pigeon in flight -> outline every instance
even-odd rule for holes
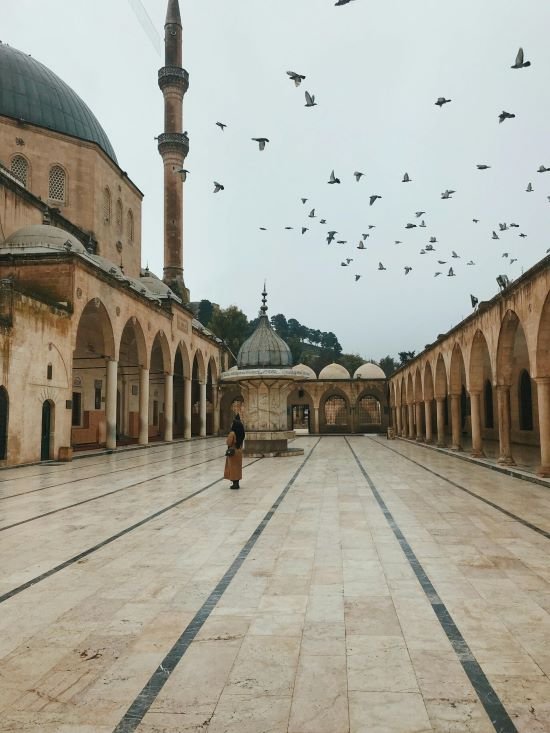
[[[334,170],[332,170],[330,177],[329,184],[339,184],[341,183],[340,179],[335,176]]]
[[[429,240],[431,244],[437,243],[437,241],[436,237],[433,236],[429,238],[431,239]]]
[[[498,240],[499,238],[499,237],[496,232],[496,231],[493,230],[492,235],[492,239],[494,240]]]
[[[402,181],[403,183],[410,182],[411,182],[411,180],[408,173],[406,172],[405,171]]]
[[[456,276],[452,267],[450,267],[447,275],[448,277],[452,277]]]
[[[510,226],[512,228],[519,228],[519,224],[515,223],[510,223],[509,227]]]
[[[435,105],[440,107],[441,109],[443,105],[451,102],[451,99],[447,99],[443,97],[439,97],[435,103]]]
[[[424,220],[423,219],[419,225],[419,227],[424,228],[426,228],[426,224]]]
[[[505,223],[499,223],[499,229],[502,233],[502,231],[506,231],[508,228],[507,224]]]
[[[302,235],[304,235],[308,230],[308,228],[306,227],[302,227],[301,230]]]
[[[217,193],[224,190],[224,186],[222,184],[215,181],[214,182],[214,193]]]
[[[309,200],[306,198],[301,198],[302,203],[305,205],[305,203]]]
[[[346,263],[349,265],[353,260],[353,258],[346,258]]]
[[[434,277],[437,277],[441,275],[443,273],[439,271],[434,273]]]
[[[321,219],[320,222],[320,224],[326,224],[326,219]]]
[[[363,240],[364,240],[365,242],[366,238],[370,237],[370,232],[366,232],[368,233],[364,233],[361,235]]]
[[[505,119],[510,119],[515,118],[515,114],[504,111],[502,111],[499,116],[499,123],[503,123]]]
[[[442,265],[443,264],[447,264],[447,261],[438,260],[437,262]]]
[[[510,265],[512,265],[516,260],[517,262],[517,258],[511,258],[510,261]]]
[[[308,216],[310,217],[308,218],[315,218],[315,208],[313,208],[310,212]]]
[[[335,6],[342,6],[352,1],[353,0],[337,0],[337,3],[336,1]]]
[[[355,282],[357,282],[361,277],[361,275],[356,274],[355,277]]]
[[[383,271],[381,270],[386,270],[386,268],[381,261],[380,263],[379,261],[378,270]]]
[[[403,242],[399,240],[395,240],[395,244],[398,245],[402,243]]]
[[[507,258],[509,257],[509,253],[507,252],[506,252],[502,254],[502,258]]]
[[[347,240],[337,240],[337,244],[339,244],[343,245],[347,243]]]
[[[226,124],[218,121],[218,122],[215,123],[220,129],[223,133],[224,129],[228,126]]]
[[[315,101],[315,96],[310,94],[307,90],[305,93],[306,102],[305,107],[310,107],[317,106],[317,104]]]
[[[343,267],[347,267],[348,265],[348,263],[346,262],[341,262],[341,266]]]
[[[287,226],[286,225],[285,230],[293,230],[293,227],[291,226]]]
[[[426,245],[425,250],[426,252],[430,251],[429,252],[435,251],[435,249],[432,244],[428,244],[429,245]]]
[[[267,231],[267,228],[263,227],[259,227],[260,230],[263,231]]]
[[[479,299],[475,296],[471,294],[470,295],[472,308],[474,308],[478,305]]]
[[[376,227],[376,225],[368,225],[368,229],[370,230]]]
[[[424,248],[420,250],[419,254],[424,255],[426,254],[426,250]]]
[[[533,192],[534,189],[533,188],[531,183],[528,183],[528,185],[526,189],[526,192]]]
[[[179,175],[180,174],[182,182],[185,182],[187,179],[187,175],[188,175],[190,171],[186,169],[182,168],[176,171]]]
[[[480,170],[486,170],[492,167],[486,164],[477,164],[477,169]]]
[[[548,172],[550,171],[550,167],[546,167],[543,165],[542,165],[538,168],[537,172],[541,173]]]
[[[264,150],[266,145],[269,141],[269,139],[265,138],[253,138],[251,139],[259,144],[259,150],[262,151]]]
[[[408,275],[413,268],[410,266],[404,266],[405,275]]]
[[[366,249],[363,241],[361,240],[359,240],[359,242],[357,246],[357,249],[363,250]]]
[[[294,83],[296,87],[299,87],[302,81],[306,79],[306,76],[296,73],[298,72],[290,71],[286,71],[287,74]]]
[[[473,223],[476,223],[476,225],[479,221],[479,219],[472,219]]]
[[[460,257],[453,249],[452,254],[452,258],[460,258]]]
[[[457,191],[451,190],[446,190],[441,194],[441,198],[444,199],[448,199],[452,198],[452,194],[453,194]]]
[[[421,216],[425,215],[426,212],[424,211],[416,211],[415,214],[416,218],[420,218]]]
[[[522,233],[521,234],[520,232],[519,237],[524,238],[528,237],[527,236],[526,234]]]
[[[523,48],[520,47],[514,64],[510,67],[513,69],[519,69],[529,67],[532,63],[529,61],[524,61],[524,55]]]
[[[359,171],[355,171],[354,174],[354,176],[357,182],[361,181],[360,180],[365,174]]]
[[[329,231],[327,237],[327,241],[329,245],[334,239],[337,232],[335,231]]]
[[[472,266],[476,264],[475,263],[473,260],[471,260],[466,263],[468,266]]]
[[[416,224],[408,223],[407,223],[405,227],[406,229],[410,229],[418,227],[417,226]]]
[[[369,205],[372,206],[375,202],[378,199],[383,198],[379,195],[371,195],[369,199],[370,203]]]

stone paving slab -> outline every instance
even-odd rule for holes
[[[550,729],[550,584],[549,539],[519,521],[530,522],[544,530],[550,528],[550,495],[545,488],[409,444],[396,443],[401,456],[389,452],[380,438],[300,437],[306,456],[249,462],[238,493],[219,480],[223,469],[223,443],[218,439],[153,448],[133,454],[85,457],[73,465],[30,466],[1,476],[0,502],[0,732],[81,733],[208,731],[212,733],[467,733],[547,733]],[[492,723],[463,660],[472,658],[480,668],[510,724]],[[444,608],[470,651],[460,653],[440,619]],[[139,717],[118,725],[137,698],[142,701]],[[63,562],[115,536],[112,540],[63,568]],[[59,566],[58,570],[9,597],[9,592]],[[434,588],[427,593],[419,579],[419,566]],[[179,639],[191,629],[192,637],[182,653]],[[152,692],[147,686],[156,673],[161,682]],[[442,476],[460,484],[481,498],[447,483]]]

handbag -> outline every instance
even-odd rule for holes
[[[226,458],[227,457],[231,457],[235,455],[235,448],[231,447],[228,447],[225,453]]]

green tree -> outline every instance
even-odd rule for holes
[[[208,327],[213,314],[213,305],[208,299],[204,299],[199,302],[198,316],[197,314],[198,319],[204,326]]]
[[[379,360],[379,365],[382,369],[387,377],[391,376],[397,369],[399,365],[395,359],[388,355]]]
[[[213,333],[224,341],[235,355],[248,336],[249,330],[249,323],[246,315],[236,305],[232,305],[224,309],[218,307],[214,307],[212,316],[209,323],[209,328]]]
[[[285,340],[289,337],[289,330],[287,321],[286,317],[282,314],[277,314],[272,316],[270,320],[272,326],[279,336]]]
[[[403,352],[398,352],[398,354],[400,361],[400,366],[402,366],[406,364],[410,361],[415,357],[415,351],[401,351]]]
[[[343,366],[347,369],[352,377],[354,373],[365,361],[362,357],[357,354],[342,354],[337,358],[337,363]]]

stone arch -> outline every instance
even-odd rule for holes
[[[68,175],[66,170],[60,163],[50,165],[48,183],[48,197],[49,201],[66,205],[68,201]]]
[[[288,395],[287,402],[288,428],[300,431],[314,432],[319,428],[315,424],[314,400],[312,395],[308,389],[299,383]]]
[[[191,372],[191,363],[189,351],[185,341],[181,340],[177,346],[176,353],[174,359],[174,374],[176,370],[175,366],[178,355],[181,360],[181,372],[183,377],[190,379],[192,375]]]
[[[7,459],[8,451],[9,417],[9,396],[6,388],[2,385],[0,388],[0,461],[4,461]]]
[[[73,352],[78,352],[82,356],[89,356],[95,354],[102,358],[115,358],[117,354],[113,325],[112,320],[105,306],[99,298],[94,298],[87,302],[80,315],[74,337]]]
[[[457,343],[455,343],[452,349],[449,373],[449,394],[459,394],[462,388],[466,383],[466,371],[463,353],[461,346]]]
[[[407,378],[406,393],[406,400],[408,406],[414,403],[414,387],[413,382],[412,375],[409,371]]]
[[[429,362],[426,362],[424,369],[424,400],[434,400],[434,384],[433,380],[432,369]]]
[[[436,362],[435,375],[435,397],[442,399],[446,398],[448,391],[448,385],[447,374],[443,356],[441,352],[438,355]]]
[[[418,366],[415,373],[414,380],[414,395],[415,401],[419,402],[423,402],[423,388],[420,367]]]
[[[142,375],[141,370],[150,368],[150,356],[148,352],[143,328],[139,320],[135,317],[131,317],[127,321],[120,335],[117,382],[117,399],[116,424],[117,442],[124,444],[136,442],[140,433],[140,380]]]
[[[493,430],[495,422],[494,415],[495,411],[494,407],[496,401],[493,384],[494,380],[489,348],[484,334],[481,330],[477,330],[473,339],[470,353],[469,374],[469,393],[479,393],[480,407],[480,425],[486,430]]]
[[[191,387],[191,434],[197,436],[201,434],[201,385],[206,385],[206,366],[203,354],[200,349],[196,349],[192,362],[192,367],[191,378],[192,382]]]
[[[542,308],[537,331],[536,354],[536,377],[550,377],[550,291]]]
[[[177,346],[172,367],[173,377],[173,394],[174,398],[173,413],[173,431],[174,437],[180,437],[185,436],[186,395],[185,386],[185,381],[191,379],[191,367],[189,359],[189,354],[185,343],[182,339]]]
[[[512,383],[514,355],[519,347],[523,352],[523,342],[525,342],[525,356],[529,362],[529,357],[524,329],[518,316],[514,311],[508,309],[502,321],[498,339],[496,369],[496,380],[498,385],[506,385],[510,386]],[[531,368],[527,369],[531,374]]]
[[[29,159],[21,153],[13,155],[10,162],[10,170],[13,176],[26,188],[30,188],[31,184],[31,167]]]
[[[347,395],[341,388],[334,386],[329,386],[321,396],[319,412],[320,432],[331,433],[341,433],[350,432],[351,426],[350,403]]]
[[[163,373],[172,373],[172,360],[168,340],[164,331],[160,330],[155,336],[151,348],[149,362],[151,371],[153,371],[153,355],[155,352],[155,364],[161,369]]]
[[[208,360],[206,368],[206,435],[212,435],[215,431],[215,414],[218,408],[218,397],[217,393],[218,387],[218,371],[215,359],[212,355]]]
[[[131,349],[133,361],[135,362],[134,366],[148,368],[149,364],[148,353],[143,327],[137,317],[133,316],[128,319],[122,331],[119,341],[119,364],[125,356],[123,353],[123,346],[127,354]]]
[[[165,437],[167,408],[166,401],[167,394],[166,387],[166,375],[172,374],[172,361],[168,341],[165,333],[161,330],[156,334],[152,344],[149,359],[149,401],[147,413],[148,419],[148,438],[155,438]]]
[[[380,431],[383,420],[383,405],[380,394],[375,393],[373,390],[365,389],[358,396],[356,402],[356,426],[360,432]]]
[[[471,411],[469,394],[467,390],[467,376],[463,352],[460,345],[457,341],[453,347],[451,355],[449,374],[449,394],[451,398],[451,429],[452,441],[451,448],[459,450],[462,444],[460,435],[464,433],[471,433],[470,422],[470,415]]]

